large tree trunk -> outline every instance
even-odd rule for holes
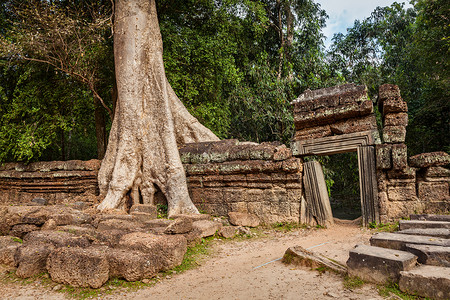
[[[162,55],[162,43],[154,0],[118,0],[115,4],[114,52],[118,99],[106,154],[99,172],[99,185],[101,194],[106,196],[97,209],[124,208],[126,195],[130,195],[134,203],[152,203],[156,184],[167,197],[169,216],[181,213],[199,213],[189,198],[184,170],[178,152],[177,143],[218,140],[216,136],[190,115],[173,91],[166,79]]]

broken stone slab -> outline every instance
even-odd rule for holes
[[[149,214],[150,217],[151,215],[150,219],[156,219],[157,217],[157,209],[156,205],[144,204],[135,204],[130,208],[130,212],[131,214],[134,212],[145,213]]]
[[[181,235],[158,235],[140,232],[134,232],[122,236],[119,242],[118,247],[122,249],[126,249],[143,252],[143,253],[151,255],[154,263],[158,270],[166,270],[174,267],[180,265],[187,250],[187,242],[185,237]]]
[[[24,245],[18,248],[15,254],[15,259],[18,266],[16,271],[16,275],[21,278],[28,278],[41,273],[47,271],[46,264],[48,256],[55,248],[52,244],[46,243],[33,243]]]
[[[118,219],[106,219],[108,220],[100,221],[97,228],[99,231],[112,230],[116,230],[129,231],[129,232],[134,231],[143,231],[144,229],[143,225],[141,222],[133,221]]]
[[[138,281],[147,278],[153,278],[159,271],[157,261],[154,260],[152,255],[138,251],[125,249],[110,249],[107,250],[107,258],[109,265],[109,277],[115,277],[122,278],[128,281]]]
[[[177,218],[176,220],[169,225],[168,225],[164,231],[164,233],[169,234],[181,234],[186,233],[192,230],[193,228],[193,222],[191,218]]]
[[[409,162],[410,166],[421,168],[425,168],[435,166],[441,166],[450,164],[450,155],[442,151],[437,152],[425,153],[424,153],[409,157]]]
[[[410,229],[406,229],[398,231],[397,233],[402,234],[415,235],[419,235],[443,238],[445,239],[449,239],[450,237],[450,229],[448,228],[408,228]]]
[[[94,248],[64,247],[53,250],[48,257],[47,262],[47,269],[53,281],[79,287],[83,287],[100,288],[109,278],[109,265],[106,256],[106,251]]]
[[[233,226],[224,226],[219,230],[218,235],[224,238],[231,238],[235,237],[238,232],[238,231],[237,227]]]
[[[439,246],[450,247],[450,240],[446,239],[439,238],[427,236],[420,236],[400,234],[383,232],[382,233],[378,233],[372,236],[370,240],[370,244],[377,247],[388,248],[396,250],[406,250],[406,244],[413,244],[434,245]]]
[[[223,226],[221,223],[213,221],[207,220],[201,220],[193,222],[193,227],[192,231],[197,233],[200,237],[201,238],[212,236]]]
[[[157,216],[154,214],[147,213],[143,212],[139,212],[135,211],[130,213],[133,217],[133,220],[139,222],[144,222],[149,220],[156,219]]]
[[[15,267],[17,264],[15,260],[15,254],[17,249],[22,245],[21,241],[22,242],[19,238],[11,236],[0,236],[0,264],[9,265],[7,266]]]
[[[450,299],[450,268],[433,266],[423,265],[415,269],[401,272],[401,275],[399,283],[399,287],[401,291],[411,294],[438,300]]]
[[[306,267],[314,269],[321,268],[326,268],[338,273],[345,274],[348,272],[346,267],[319,254],[313,253],[307,250],[300,246],[295,246],[287,249],[283,257],[282,262],[286,264],[292,264]]]
[[[356,276],[366,281],[378,283],[398,282],[401,271],[406,271],[412,269],[416,264],[417,260],[416,256],[408,252],[365,245],[357,245],[354,249],[350,250],[349,257],[347,262],[348,272],[349,275],[354,277]]]
[[[41,228],[33,224],[19,224],[12,226],[10,233],[9,231],[9,235],[10,235],[18,237],[22,239],[24,236],[30,232],[35,231],[39,231]]]
[[[418,257],[418,262],[422,264],[439,266],[446,267],[450,267],[450,247],[437,246],[431,245],[406,244],[406,251],[410,252]]]
[[[260,225],[260,221],[258,217],[256,215],[248,213],[238,212],[229,212],[228,214],[230,223],[233,225],[238,226],[252,227],[256,227]]]
[[[384,143],[403,143],[405,142],[406,132],[406,128],[403,126],[384,126],[382,135]]]
[[[410,217],[411,220],[418,220],[433,221],[437,221],[450,222],[450,215],[445,215],[427,214],[411,214]]]
[[[97,231],[96,230],[94,239],[92,243],[95,245],[105,245],[111,247],[117,247],[123,235],[129,234],[129,231],[127,231],[114,229],[112,230]],[[87,238],[90,239],[90,236]]]
[[[42,243],[48,243],[53,245],[56,247],[89,247],[90,243],[87,238],[73,234],[68,232],[58,231],[33,231],[26,235],[23,240],[25,244]]]
[[[175,220],[181,218],[187,218],[192,220],[193,222],[203,220],[211,220],[211,215],[207,214],[179,214],[171,216],[171,219]]]
[[[419,228],[425,229],[426,228],[445,228],[450,229],[450,222],[442,221],[432,221],[412,220],[399,220],[399,230],[402,230],[414,228],[418,229]]]

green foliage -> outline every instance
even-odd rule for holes
[[[408,294],[401,291],[397,283],[389,283],[387,284],[378,286],[378,291],[379,295],[386,298],[391,297],[394,295],[399,298],[405,300],[427,299],[419,296],[413,295]]]
[[[344,278],[344,282],[343,284],[345,289],[353,290],[359,288],[361,288],[365,283],[362,279],[356,276],[354,277],[352,277],[348,275],[347,274]]]
[[[164,204],[157,204],[157,218],[167,218],[168,216],[168,206]]]
[[[368,227],[372,229],[376,229],[376,231],[383,232],[394,232],[399,230],[399,221],[392,223],[381,223],[371,222]]]

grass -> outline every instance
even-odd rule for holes
[[[364,284],[365,282],[360,278],[356,276],[352,277],[353,276],[346,275],[344,278],[344,282],[343,284],[345,289],[353,290],[359,288],[361,288]]]
[[[382,285],[378,286],[378,291],[379,295],[386,298],[395,295],[400,298],[404,300],[413,300],[424,299],[428,299],[430,298],[426,298],[415,295],[408,294],[401,291],[396,283],[388,283],[390,284]]]
[[[383,232],[394,232],[399,230],[399,221],[392,223],[381,223],[371,222],[368,227],[371,229],[376,229],[376,231]]]
[[[303,229],[307,229],[308,227],[308,226],[304,224],[300,224],[295,222],[278,222],[271,225],[272,229],[277,230],[275,231],[288,232],[297,229],[301,228]]]

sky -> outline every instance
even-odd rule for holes
[[[405,7],[412,7],[407,0],[396,0],[398,1],[390,0],[316,0],[327,13],[329,15],[329,19],[327,19],[327,25],[323,32],[326,37],[325,44],[327,48],[331,43],[331,39],[335,33],[341,32],[345,34],[347,28],[352,27],[355,19],[361,20],[370,16],[371,12],[378,6],[384,7],[385,6],[389,6],[395,2],[405,2]]]

